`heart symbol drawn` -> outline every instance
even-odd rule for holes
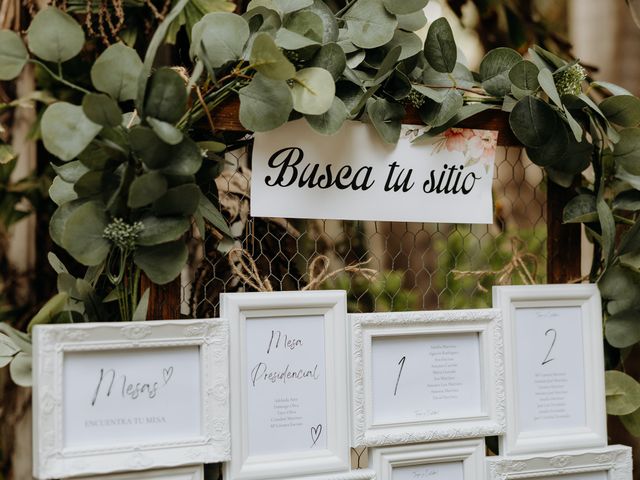
[[[311,433],[312,443],[311,447],[315,446],[322,432],[322,426],[320,423],[319,425],[311,427]]]
[[[173,374],[173,367],[168,367],[170,368],[163,368],[163,371],[162,371],[164,383],[166,385],[169,381],[171,378]]]

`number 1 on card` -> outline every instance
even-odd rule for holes
[[[406,356],[403,356],[397,364],[401,366],[400,367],[399,371],[394,390],[394,396],[396,396],[400,379],[404,366],[406,360]]]

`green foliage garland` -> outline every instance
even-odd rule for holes
[[[14,79],[27,63],[35,63],[50,76],[84,95],[81,105],[59,102],[49,106],[42,117],[41,128],[45,148],[59,159],[50,195],[59,206],[51,222],[51,238],[79,262],[89,267],[85,279],[72,278],[57,259],[60,292],[34,321],[98,319],[101,301],[118,299],[123,319],[140,318],[145,306],[136,298],[140,270],[156,283],[173,281],[187,261],[186,236],[193,220],[202,232],[205,219],[223,233],[230,234],[213,199],[206,196],[207,186],[198,180],[205,163],[225,149],[217,142],[198,145],[193,136],[193,128],[232,95],[240,99],[240,121],[249,130],[259,132],[275,129],[290,120],[304,117],[312,128],[325,136],[337,132],[346,120],[370,121],[385,142],[396,143],[407,106],[417,109],[431,137],[486,109],[509,111],[509,125],[534,163],[544,167],[549,179],[566,187],[577,185],[579,194],[565,207],[564,222],[581,223],[596,246],[590,280],[599,283],[603,295],[609,369],[607,383],[609,412],[620,416],[630,431],[640,436],[640,399],[637,382],[623,372],[625,355],[640,340],[637,323],[640,293],[640,223],[635,222],[640,200],[640,99],[614,84],[588,81],[579,62],[566,60],[536,46],[526,56],[507,48],[496,48],[485,55],[478,72],[472,72],[460,61],[451,28],[444,18],[431,23],[424,46],[415,32],[427,23],[422,11],[427,0],[352,0],[337,12],[321,0],[252,0],[243,16],[226,12],[207,13],[193,26],[189,53],[194,65],[190,80],[168,67],[152,69],[157,49],[188,1],[180,0],[158,29],[143,62],[131,48],[121,44],[111,45],[90,68],[94,92],[69,82],[63,75],[63,63],[78,55],[86,39],[74,18],[52,7],[38,13],[27,33],[28,50],[18,34],[0,30],[0,80]],[[114,287],[108,298],[96,298],[96,284],[105,276]]]

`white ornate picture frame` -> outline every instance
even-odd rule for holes
[[[604,448],[540,454],[508,457],[499,456],[486,458],[488,480],[513,480],[555,478],[561,479],[566,476],[567,480],[581,479],[598,480],[632,480],[632,449],[627,446],[616,445]]]
[[[224,480],[346,479],[371,478],[367,471],[350,471],[349,386],[347,347],[346,293],[342,291],[297,291],[293,292],[233,293],[221,294],[221,313],[230,323],[230,351],[232,460],[224,466]]]
[[[500,438],[500,455],[515,455],[549,451],[551,444],[562,450],[604,447],[607,443],[601,300],[597,286],[589,284],[560,285],[502,286],[493,288],[493,306],[504,311],[505,373],[507,427],[505,435]]]
[[[500,311],[495,309],[407,312],[395,313],[353,314],[349,316],[352,327],[352,391],[353,446],[382,446],[499,435],[505,431],[504,365],[503,360],[502,323]],[[440,383],[446,384],[450,381],[459,384],[452,393],[458,401],[471,400],[475,403],[473,411],[459,410],[454,413],[442,409],[443,397],[436,393]],[[399,406],[393,403],[402,386],[401,375],[408,371],[409,357],[401,356],[406,342],[412,343],[413,373],[412,388],[422,388],[405,400],[409,402]],[[395,357],[386,364],[394,367],[395,371],[381,371],[382,360],[374,367],[374,345],[385,345],[378,342],[393,342],[387,350]],[[389,402],[391,415],[402,414],[403,418],[376,417],[377,406]],[[451,360],[457,355],[464,356],[463,345],[470,357],[462,365]],[[384,383],[394,388],[393,399],[390,392],[378,393]],[[446,356],[437,356],[440,348],[453,348]],[[433,384],[420,384],[432,372]],[[430,358],[445,361],[441,365],[450,370],[435,370],[440,364]],[[436,402],[430,405],[430,399],[439,399],[438,408],[434,408]],[[463,373],[469,367],[476,371]],[[441,371],[453,377],[440,376]],[[428,386],[430,398],[425,399]]]
[[[34,351],[33,376],[33,471],[35,477],[45,479],[151,469],[229,460],[230,454],[228,383],[228,324],[225,319],[49,325],[35,326],[33,333]]]
[[[75,480],[204,480],[204,465],[194,465],[182,467],[157,470],[142,471],[121,473],[87,477],[76,477]]]
[[[408,479],[414,480],[434,478],[446,478],[450,480],[484,480],[484,474],[485,444],[484,439],[467,439],[444,442],[381,447],[372,448],[369,453],[369,464],[376,474],[376,480],[389,480]]]

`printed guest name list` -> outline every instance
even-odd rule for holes
[[[260,455],[297,452],[326,448],[326,393],[324,331],[324,317],[290,317],[247,320],[247,371],[249,455]]]

